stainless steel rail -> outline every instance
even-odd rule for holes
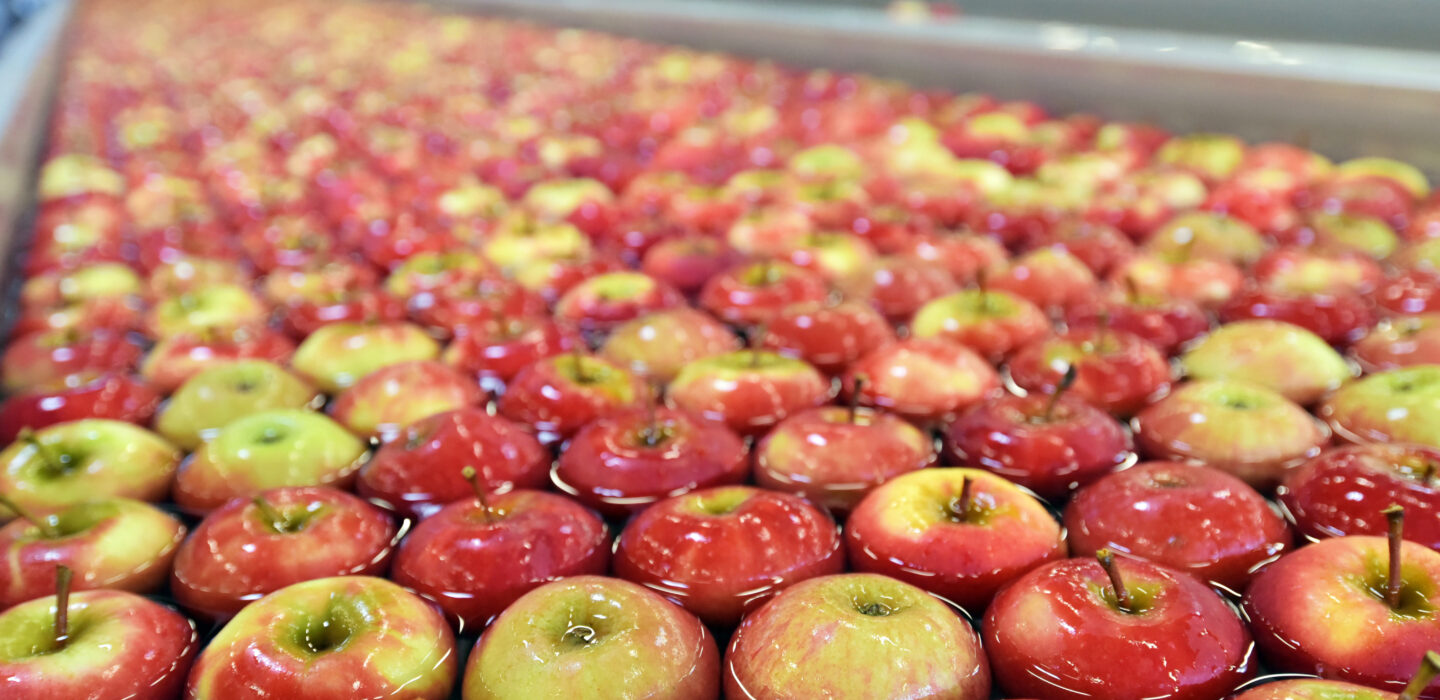
[[[38,151],[44,141],[46,125],[60,63],[61,36],[71,9],[71,2],[53,2],[24,21],[0,48],[0,254],[4,255],[0,276],[5,276],[13,267],[18,231],[29,208]]]

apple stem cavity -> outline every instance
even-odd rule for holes
[[[573,371],[577,381],[582,384],[589,384],[591,379],[581,351],[577,349],[571,353],[570,357]]]
[[[1118,607],[1121,612],[1133,614],[1134,610],[1130,594],[1124,583],[1112,552],[1108,549],[1102,549],[1096,551],[1096,558],[1110,579],[1115,594]]]
[[[868,378],[862,374],[857,374],[852,381],[851,389],[851,393],[848,404],[848,412],[847,417],[850,424],[855,424],[857,419],[863,388]]]
[[[1074,364],[1069,364],[1063,376],[1050,396],[1045,408],[1043,419],[1047,422],[1051,420],[1055,409],[1061,397],[1072,387],[1076,380],[1078,371]]]
[[[297,530],[296,524],[282,514],[260,494],[256,494],[252,499],[252,504],[257,508],[264,523],[274,531],[281,534],[287,534]]]
[[[1422,694],[1440,674],[1440,654],[1435,651],[1428,651],[1424,656],[1418,669],[1406,687],[1398,696],[1397,700],[1417,700]]]
[[[72,570],[64,565],[57,565],[56,570],[56,609],[53,630],[54,649],[58,651],[65,648],[69,640],[69,626],[68,613],[73,574]]]
[[[1399,609],[1401,605],[1402,589],[1402,551],[1404,520],[1404,508],[1393,503],[1382,511],[1389,524],[1387,537],[1388,545],[1388,572],[1386,590],[1386,601],[1392,609]]]
[[[19,432],[18,437],[25,444],[35,450],[47,471],[55,473],[63,471],[66,460],[54,454],[49,447],[40,441],[34,431],[27,426]]]
[[[4,493],[0,493],[0,505],[14,513],[19,518],[30,523],[38,529],[43,537],[47,539],[57,539],[62,535],[51,522],[48,517],[39,517],[28,511]]]
[[[462,470],[462,475],[471,486],[485,521],[489,523],[496,522],[497,518],[488,501],[486,490],[479,480],[477,470],[472,466],[467,465]]]

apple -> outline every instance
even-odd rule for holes
[[[218,698],[307,698],[317,700],[398,695],[419,700],[445,700],[454,685],[458,661],[453,635],[442,616],[427,603],[394,583],[367,576],[342,576],[302,582],[278,590],[245,607],[221,629],[200,654],[189,676],[186,697],[192,700],[212,700]]]
[[[1003,271],[1008,255],[1006,249],[992,237],[972,234],[937,234],[917,235],[909,245],[901,248],[897,253],[903,259],[911,259],[939,265],[949,271],[955,283],[965,285],[975,283],[981,278]]]
[[[830,385],[815,368],[804,361],[753,348],[700,359],[686,365],[669,385],[665,399],[671,408],[689,412],[707,420],[721,422],[743,436],[758,436],[789,416],[827,402],[830,397]]]
[[[1097,558],[1076,558],[1056,562],[1031,571],[1000,592],[987,611],[982,627],[996,682],[1008,696],[1040,698],[1095,696],[1124,700],[1161,697],[1183,700],[1207,700],[1224,696],[1256,671],[1251,637],[1244,624],[1220,596],[1196,578],[1164,566],[1138,559],[1120,558],[1102,549]]]
[[[897,476],[871,491],[846,519],[846,543],[853,570],[882,574],[913,584],[978,615],[1001,587],[1033,568],[1066,556],[1065,534],[1043,504],[1007,480],[977,469],[944,468],[923,470]]]
[[[162,587],[186,530],[178,519],[150,504],[126,498],[112,498],[79,502],[53,514],[32,513],[9,496],[0,495],[0,502],[21,516],[0,528],[0,551],[9,565],[0,571],[0,610],[52,593],[54,564],[61,564],[76,572],[75,590],[116,589],[146,594]]]
[[[1074,330],[1032,342],[1019,348],[1007,364],[1008,375],[1015,385],[1028,392],[1053,393],[1072,366],[1078,374],[1072,389],[1075,395],[1113,415],[1122,416],[1131,415],[1167,392],[1171,385],[1171,368],[1160,350],[1137,336],[1103,327]]]
[[[212,438],[224,427],[237,418],[266,410],[315,407],[321,398],[313,386],[279,366],[263,360],[239,360],[200,371],[184,383],[168,401],[155,422],[157,431],[175,444],[188,451],[194,450],[204,441]]]
[[[419,295],[432,293],[468,282],[477,281],[491,272],[490,264],[475,252],[464,250],[436,252],[424,252],[411,256],[391,271],[384,281],[384,290],[396,298],[413,301]]]
[[[1371,295],[1371,299],[1379,312],[1384,315],[1404,315],[1426,313],[1433,311],[1440,311],[1440,273],[1427,269],[1401,270],[1386,280]]]
[[[142,346],[125,334],[107,329],[84,330],[72,329],[32,332],[14,339],[5,349],[0,364],[0,373],[5,391],[12,394],[39,391],[83,384],[106,372],[127,372],[135,369],[143,354]]]
[[[12,395],[0,403],[0,444],[12,443],[24,429],[38,430],[61,423],[92,419],[103,419],[121,421],[142,425],[150,422],[162,398],[135,377],[124,374],[107,373],[72,387],[45,389]]]
[[[1221,326],[1188,349],[1179,361],[1186,376],[1195,380],[1233,380],[1266,387],[1301,405],[1311,405],[1353,377],[1354,372],[1346,360],[1321,338],[1305,328],[1280,321],[1258,319],[1238,321]]]
[[[1440,447],[1440,423],[1434,420],[1436,403],[1440,398],[1440,365],[1418,365],[1370,375],[1346,384],[1331,395],[1320,406],[1317,415],[1329,423],[1338,438],[1351,442],[1410,442]]]
[[[207,513],[234,499],[268,489],[290,486],[310,486],[331,485],[345,489],[353,482],[355,473],[369,456],[365,443],[334,421],[320,414],[302,410],[285,409],[265,411],[240,418],[228,424],[212,439],[207,441],[182,464],[176,476],[173,499],[183,510],[197,514]]]
[[[560,495],[530,490],[515,490],[499,495],[487,494],[478,481],[474,467],[464,466],[463,474],[473,485],[474,498],[450,503],[416,525],[397,550],[392,574],[395,581],[431,600],[464,628],[482,628],[522,595],[548,581],[585,574],[603,574],[609,567],[611,541],[607,527],[593,512]]]
[[[1097,327],[1103,327],[1132,334],[1150,342],[1168,356],[1173,355],[1189,342],[1210,330],[1211,322],[1205,311],[1192,301],[1160,295],[1142,293],[1129,278],[1124,278],[1119,285],[1112,285],[1087,299],[1075,301],[1067,306],[1065,316],[1066,326],[1072,330]]]
[[[1153,255],[1141,254],[1123,262],[1111,272],[1109,279],[1113,282],[1121,281],[1136,291],[1131,296],[1138,295],[1180,299],[1210,309],[1220,306],[1233,296],[1245,283],[1244,273],[1239,267],[1229,261],[1207,258],[1188,259],[1180,262],[1169,262]]]
[[[984,700],[990,697],[990,672],[977,634],[957,612],[917,587],[882,575],[860,573],[823,576],[794,584],[746,617],[734,634],[725,655],[725,697],[764,700],[805,697],[855,698],[940,697],[962,700]]]
[[[537,488],[548,482],[550,455],[524,427],[478,407],[468,407],[429,416],[408,424],[395,439],[385,442],[357,473],[357,492],[364,497],[408,517],[423,518],[434,514],[445,504],[469,497],[473,491],[453,465],[476,464],[480,480],[487,492],[502,494],[514,489]]]
[[[1370,293],[1384,281],[1385,273],[1377,262],[1361,253],[1349,251],[1330,252],[1296,247],[1283,247],[1268,252],[1251,268],[1250,273],[1258,286],[1274,291],[1301,294],[1321,294]]]
[[[991,289],[1007,292],[1026,301],[1043,310],[1051,312],[1061,311],[1071,303],[1093,295],[1098,283],[1094,274],[1082,261],[1063,249],[1055,247],[1042,247],[1030,251],[1010,261],[1003,272],[994,276],[989,282]]]
[[[1384,535],[1386,525],[1379,512],[1392,503],[1401,505],[1411,514],[1405,534],[1408,539],[1440,550],[1440,520],[1432,516],[1440,512],[1440,481],[1435,470],[1440,469],[1440,450],[1417,445],[1397,444],[1369,444],[1334,448],[1323,453],[1290,472],[1277,490],[1278,499],[1302,535],[1315,539],[1352,535]]]
[[[1366,373],[1375,373],[1417,365],[1440,364],[1440,322],[1440,313],[1426,313],[1383,320],[1350,347],[1349,353]]]
[[[790,416],[779,423],[757,444],[754,451],[756,483],[762,487],[795,493],[838,514],[848,513],[871,490],[894,477],[931,466],[937,461],[932,439],[913,425],[896,416],[857,407],[826,406],[812,409]]]
[[[279,310],[281,325],[291,337],[302,340],[326,325],[348,322],[375,324],[400,322],[406,319],[406,303],[381,289],[366,287],[354,287],[326,293],[314,298],[305,298],[289,301]]]
[[[212,283],[230,283],[244,285],[253,282],[253,272],[235,260],[189,256],[182,256],[174,260],[166,262],[151,270],[145,280],[145,294],[152,300],[181,295]]]
[[[592,420],[643,406],[652,400],[650,388],[633,373],[598,357],[572,353],[539,360],[520,371],[509,383],[498,404],[499,415],[533,428],[544,444],[554,443],[569,437]]]
[[[436,359],[440,353],[440,345],[419,327],[408,323],[385,323],[373,324],[340,322],[324,326],[308,336],[297,349],[292,360],[293,368],[325,391],[333,394],[351,386],[373,371],[395,364]]]
[[[146,327],[153,336],[160,338],[182,333],[195,333],[213,329],[227,330],[249,325],[262,325],[269,310],[247,287],[228,283],[216,283],[161,301],[154,306],[146,317]]]
[[[794,304],[781,311],[765,328],[765,333],[760,339],[761,347],[804,360],[827,374],[837,374],[844,371],[849,364],[877,348],[895,339],[895,334],[883,317],[869,306],[854,302],[843,302],[829,306],[811,302]]]
[[[683,307],[655,312],[623,323],[609,333],[599,352],[600,356],[645,378],[666,382],[672,380],[686,364],[702,358],[739,350],[742,344],[731,330],[706,313],[690,308]]]
[[[1400,696],[1389,692],[1351,683],[1318,679],[1302,678],[1280,680],[1260,685],[1233,696],[1233,700],[1398,700]],[[1416,700],[1419,696],[1418,691],[1405,700]]]
[[[484,399],[484,394],[474,380],[437,361],[420,361],[388,365],[367,375],[335,397],[330,411],[333,417],[359,436],[379,438],[383,443],[394,439],[405,426],[429,416],[478,404]]]
[[[816,272],[829,282],[841,279],[863,268],[878,255],[875,249],[863,238],[853,233],[843,232],[821,231],[804,234],[782,250],[782,257],[798,267]],[[856,218],[852,215],[844,224]]]
[[[513,280],[491,276],[469,279],[414,298],[409,302],[409,314],[415,321],[433,332],[451,336],[464,333],[478,325],[531,317],[548,315],[549,311],[545,302],[539,295]]]
[[[722,486],[667,498],[640,512],[624,529],[615,547],[615,572],[618,577],[643,584],[677,602],[709,625],[724,628],[734,627],[747,614],[789,586],[812,577],[841,573],[845,559],[837,525],[819,509],[799,497],[746,486]]]
[[[1357,293],[1344,292],[1336,294],[1300,293],[1274,290],[1252,285],[1238,290],[1218,308],[1220,320],[1227,323],[1248,319],[1270,319],[1287,322],[1310,330],[1328,343],[1342,347],[1362,338],[1376,322],[1376,316],[1369,301]]]
[[[1241,166],[1246,156],[1246,145],[1239,138],[1226,134],[1196,133],[1172,137],[1163,143],[1155,153],[1154,160],[1158,163],[1173,166],[1196,174],[1210,181],[1224,181]]]
[[[287,365],[296,348],[294,342],[277,331],[262,326],[239,328],[227,333],[178,334],[161,339],[149,350],[140,366],[140,374],[147,384],[159,392],[169,394],[174,392],[189,379],[203,370],[225,363],[240,360],[263,360],[280,365]]]
[[[684,305],[684,298],[678,291],[647,275],[636,272],[611,272],[592,277],[570,288],[556,303],[555,314],[557,319],[577,326],[583,330],[605,332],[623,323],[649,313]]]
[[[576,350],[584,346],[584,341],[576,330],[546,317],[527,317],[523,318],[508,318],[455,328],[455,337],[442,353],[441,360],[448,365],[464,372],[476,374],[485,388],[492,391],[501,388],[524,369],[540,360]]]
[[[697,294],[711,278],[731,267],[738,261],[738,255],[721,239],[702,236],[685,236],[661,240],[647,250],[642,260],[641,269],[644,273],[671,286],[690,297]]]
[[[139,295],[143,287],[142,279],[128,266],[120,263],[98,263],[72,270],[55,270],[32,276],[25,280],[20,291],[20,302],[24,307],[41,308],[82,302],[105,298],[121,298]]]
[[[1402,540],[1403,508],[1388,508],[1389,537],[1351,536],[1320,541],[1289,554],[1257,573],[1246,592],[1244,606],[1263,660],[1275,670],[1313,673],[1322,677],[1393,690],[1402,690],[1440,636],[1440,617],[1431,601],[1440,582],[1440,553],[1422,545]],[[1440,697],[1440,685],[1432,685],[1418,697]]]
[[[992,362],[998,362],[1015,349],[1049,333],[1050,324],[1043,312],[1031,302],[1003,291],[982,288],[959,292],[932,300],[917,311],[910,324],[912,336],[920,339],[939,338],[953,341],[971,348]]]
[[[910,338],[882,346],[853,362],[841,382],[847,400],[858,399],[860,404],[890,412],[922,425],[948,422],[962,412],[1000,390],[1001,382],[995,370],[976,352],[960,344],[941,339],[920,339]]]
[[[698,298],[700,307],[726,322],[738,325],[749,325],[767,323],[786,307],[799,302],[822,302],[830,295],[825,281],[814,273],[791,264],[766,260],[731,268],[710,278],[703,287]]]
[[[669,409],[657,409],[652,405],[645,411],[635,411],[599,418],[580,429],[562,452],[551,477],[559,489],[607,516],[620,517],[645,508],[651,503],[701,488],[744,481],[749,471],[749,460],[743,440],[723,425]]]
[[[1183,383],[1168,396],[1140,412],[1131,423],[1141,453],[1148,459],[1194,462],[1214,467],[1238,477],[1259,490],[1267,491],[1273,488],[1287,470],[1318,454],[1330,440],[1330,429],[1281,394],[1257,385],[1227,379]]]
[[[156,434],[129,423],[102,419],[88,419],[57,424],[34,432],[23,431],[19,439],[0,453],[0,491],[23,508],[41,514],[50,513],[97,498],[121,497],[153,502],[165,500],[182,454],[175,446]],[[0,508],[0,521],[11,517],[4,508]]]
[[[0,613],[0,680],[7,693],[17,698],[65,697],[70,698],[131,698],[135,700],[172,700],[179,696],[200,643],[195,624],[169,607],[123,590],[70,591],[64,584],[54,597],[38,598]]]
[[[1107,476],[1080,490],[1065,508],[1064,522],[1073,556],[1090,556],[1102,549],[1147,560],[1186,572],[1231,591],[1243,590],[1253,570],[1291,550],[1293,537],[1287,524],[1256,491],[1236,477],[1213,468],[1173,462],[1145,462]]]
[[[461,696],[466,700],[498,700],[503,698],[593,695],[608,697],[643,697],[658,700],[715,700],[719,694],[720,659],[713,636],[696,618],[650,590],[634,583],[596,576],[577,576],[539,586],[517,600],[484,631],[468,659]]]
[[[958,291],[959,287],[948,270],[936,263],[898,256],[883,256],[836,282],[848,300],[868,303],[893,323],[907,321],[925,304],[935,299]]]

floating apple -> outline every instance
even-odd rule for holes
[[[299,409],[314,406],[320,397],[314,386],[278,366],[264,360],[242,360],[216,366],[199,372],[186,381],[169,400],[155,422],[157,431],[175,444],[187,450],[193,450],[235,419],[270,409]]]
[[[24,509],[44,514],[98,498],[119,497],[147,501],[162,501],[168,494],[182,454],[175,446],[154,433],[125,422],[95,419],[58,424],[35,432],[22,432],[19,440],[0,452],[0,491]],[[0,519],[6,519],[7,512],[0,508]]]
[[[1330,396],[1320,407],[1318,415],[1329,422],[1338,437],[1351,442],[1411,442],[1440,447],[1440,422],[1435,421],[1435,406],[1440,397],[1440,365],[1418,365],[1370,375],[1345,385]]]
[[[651,401],[651,391],[639,377],[624,369],[597,357],[573,353],[539,360],[523,370],[510,381],[498,405],[500,415],[533,428],[544,442],[554,442],[572,435],[586,424],[597,418],[639,408]]]
[[[685,366],[670,384],[666,394],[666,402],[670,407],[692,413],[705,419],[723,423],[740,435],[759,435],[792,414],[826,403],[830,396],[830,384],[810,365],[803,361],[756,349],[750,349],[700,359]]]
[[[385,442],[394,439],[405,426],[432,415],[472,406],[481,402],[484,395],[474,380],[435,360],[388,365],[367,375],[335,397],[331,410],[333,417],[359,436],[376,437]]]
[[[336,393],[353,385],[365,376],[378,369],[395,364],[436,359],[440,352],[440,345],[417,326],[404,323],[370,324],[347,322],[325,325],[308,336],[297,349],[292,360],[292,367],[327,392]]]
[[[963,411],[979,403],[1002,387],[999,376],[979,354],[964,346],[947,340],[911,338],[883,346],[855,361],[841,381],[847,400],[858,400],[860,404],[891,412],[922,425],[947,422]]]
[[[1388,527],[1380,511],[1392,504],[1399,504],[1411,515],[1404,535],[1411,540],[1440,550],[1440,520],[1432,516],[1440,512],[1440,449],[1398,443],[1348,446],[1331,449],[1312,459],[1289,473],[1277,490],[1279,500],[1303,535],[1316,539],[1350,535],[1383,535]]]
[[[1301,327],[1279,321],[1261,320],[1244,320],[1223,325],[1188,350],[1180,360],[1186,376],[1196,380],[1236,380],[1272,389],[1299,405],[1310,405],[1351,378],[1355,374],[1346,361],[1320,337]]]

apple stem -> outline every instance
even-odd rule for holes
[[[41,442],[35,432],[30,427],[25,427],[18,433],[18,438],[37,452],[48,471],[61,471],[64,466],[64,460],[58,457],[51,452],[48,446]]]
[[[1430,487],[1434,481],[1437,473],[1437,465],[1435,462],[1427,461],[1420,477],[1421,486]]]
[[[962,476],[961,484],[958,497],[952,504],[951,509],[954,516],[962,523],[969,522],[969,515],[970,505],[972,498],[973,481],[967,476]]]
[[[1421,664],[1407,686],[1399,695],[1397,700],[1417,700],[1420,696],[1440,674],[1440,654],[1435,651],[1428,651],[1422,658]]]
[[[570,354],[573,371],[576,378],[581,384],[589,384],[590,378],[580,350],[577,349]]]
[[[856,421],[862,394],[862,390],[867,380],[866,376],[862,374],[858,374],[852,379],[851,394],[848,404],[848,422],[853,425]]]
[[[1096,552],[1097,559],[1109,578],[1115,593],[1117,602],[1121,612],[1132,613],[1132,601],[1128,590],[1125,586],[1112,552],[1108,549],[1101,549]]]
[[[264,523],[278,533],[288,533],[292,531],[293,527],[289,520],[277,510],[260,494],[256,494],[252,499],[252,503],[258,510]]]
[[[976,272],[976,283],[980,296],[980,311],[988,311],[990,307],[988,288],[988,270],[982,266]]]
[[[750,354],[750,365],[753,369],[760,365],[760,351],[767,329],[767,325],[761,324],[753,328],[747,338],[748,349]]]
[[[1126,275],[1123,279],[1127,301],[1131,304],[1134,305],[1139,303],[1140,295],[1138,284],[1132,275]]]
[[[1389,526],[1387,535],[1389,555],[1386,595],[1387,602],[1392,609],[1397,609],[1401,606],[1402,583],[1402,551],[1404,520],[1404,508],[1393,503],[1382,511],[1388,521]]]
[[[462,475],[470,485],[480,507],[486,522],[496,522],[496,517],[489,503],[485,489],[479,481],[477,470],[472,466],[467,465],[462,470]]]
[[[652,388],[652,400],[646,403],[646,425],[642,434],[643,440],[646,446],[653,447],[659,443],[660,439],[657,418],[658,405],[661,399],[662,387],[657,382]]]
[[[1047,422],[1051,420],[1055,408],[1063,394],[1067,392],[1073,385],[1076,380],[1077,374],[1077,367],[1073,364],[1068,365],[1064,374],[1049,398],[1042,418]]]
[[[0,505],[14,513],[21,519],[30,523],[36,527],[46,539],[55,539],[61,536],[59,532],[49,521],[49,517],[38,517],[24,508],[4,493],[0,491]]]
[[[69,635],[68,609],[73,573],[71,569],[64,565],[57,565],[56,570],[56,611],[54,620],[53,635],[54,646],[56,650],[64,649],[68,643]]]

